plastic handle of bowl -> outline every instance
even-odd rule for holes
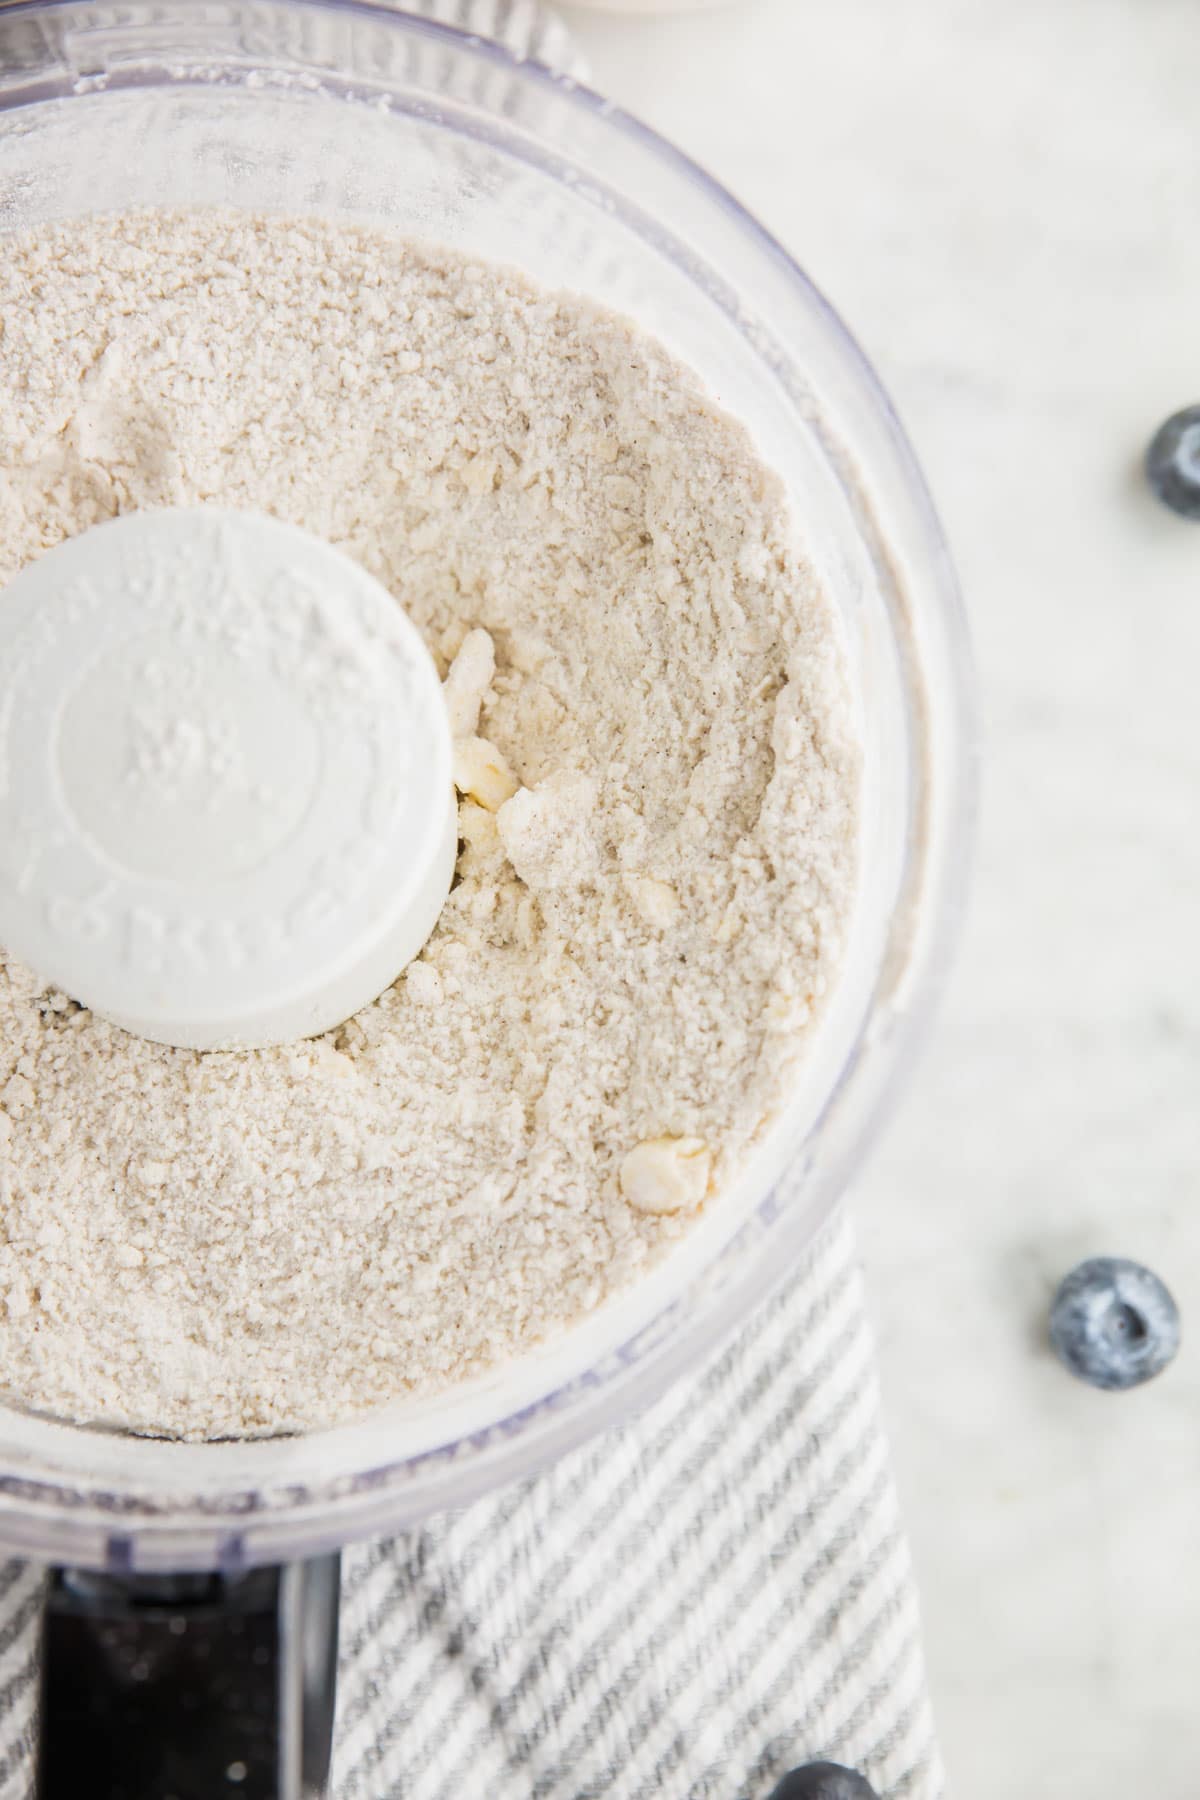
[[[55,1570],[48,1588],[43,1641],[38,1800],[78,1800],[82,1794],[121,1796],[121,1800],[211,1800],[222,1793],[243,1800],[321,1800],[328,1792],[336,1686],[340,1557],[333,1556],[234,1574],[144,1575]]]

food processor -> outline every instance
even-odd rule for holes
[[[127,1682],[152,1623],[187,1616],[195,1628],[266,1652],[252,1666],[270,1675],[269,1730],[283,1739],[273,1778],[281,1795],[319,1790],[328,1766],[339,1546],[465,1504],[622,1420],[706,1355],[802,1255],[870,1141],[909,1066],[942,971],[960,902],[972,783],[966,644],[948,555],[911,450],[870,367],[822,295],[738,203],[680,153],[596,94],[479,38],[364,0],[33,0],[0,12],[0,234],[93,212],[185,204],[329,216],[433,240],[519,268],[546,286],[579,291],[658,336],[744,424],[785,483],[805,551],[841,621],[863,749],[860,885],[842,972],[784,1112],[769,1125],[738,1178],[670,1255],[637,1283],[536,1352],[439,1396],[400,1401],[363,1420],[300,1436],[219,1443],[170,1442],[75,1426],[9,1404],[0,1411],[0,1550],[53,1566],[46,1707],[70,1709],[72,1680]],[[87,1651],[105,1631],[126,1649],[105,1661]],[[270,1620],[260,1642],[246,1619]]]

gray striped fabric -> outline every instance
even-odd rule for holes
[[[537,0],[377,0],[381,5],[394,4],[393,9],[419,15],[498,40],[519,57],[538,61],[551,68],[580,77],[586,72],[563,23]]]
[[[484,1792],[493,1800],[764,1800],[786,1769],[817,1756],[862,1768],[886,1800],[939,1800],[944,1790],[923,1673],[915,1592],[880,1420],[874,1354],[849,1224],[839,1220],[817,1243],[806,1266],[701,1374],[681,1383],[637,1421],[575,1453],[532,1480],[403,1536],[346,1551],[333,1800],[452,1800]],[[0,1564],[0,1800],[32,1796],[40,1571]]]
[[[458,1800],[466,1792],[503,1800],[763,1800],[786,1769],[818,1755],[862,1768],[886,1800],[940,1800],[943,1788],[923,1674],[915,1593],[880,1421],[874,1355],[849,1225],[839,1221],[816,1246],[807,1265],[703,1373],[680,1384],[646,1414],[526,1483],[397,1538],[351,1549],[344,1558],[342,1649],[333,1791],[337,1800]],[[32,1795],[40,1571],[0,1564],[0,1800],[27,1800]]]
[[[345,1563],[343,1658],[335,1764],[336,1800],[456,1800],[466,1792],[507,1800],[660,1799],[761,1800],[791,1766],[818,1755],[860,1767],[888,1799],[933,1800],[943,1792],[924,1681],[914,1589],[881,1429],[872,1345],[848,1226],[839,1223],[819,1244],[808,1267],[701,1376],[681,1384],[638,1421],[576,1453],[528,1483],[395,1540],[348,1552]]]
[[[821,1239],[804,1270],[703,1373],[677,1386],[647,1414],[531,1481],[401,1537],[346,1552],[333,1800],[590,1800],[762,1800],[788,1768],[818,1755],[862,1768],[886,1800],[940,1800],[943,1788],[925,1686],[914,1588],[880,1421],[873,1352],[849,1226],[840,1221]],[[34,1791],[41,1570],[0,1563],[0,1800],[31,1800]],[[408,0],[405,9],[498,37],[518,54],[582,74],[564,27],[531,0]]]
[[[33,1800],[37,1729],[37,1712],[41,1616],[45,1578],[42,1569],[19,1562],[0,1563],[0,1800]]]

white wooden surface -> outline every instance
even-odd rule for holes
[[[1200,396],[1200,16],[1194,0],[742,0],[720,12],[655,21],[571,12],[599,85],[679,142],[746,200],[802,260],[857,331],[899,403],[938,497],[967,592],[983,685],[987,770],[974,908],[949,1001],[903,1113],[858,1189],[857,1208],[872,1283],[896,1455],[925,1599],[932,1680],[955,1795],[977,1800],[1192,1800],[1200,1790],[1200,960],[1200,532],[1158,511],[1139,488],[1137,458],[1158,419]],[[1041,1349],[1047,1296],[1061,1271],[1096,1250],[1140,1255],[1169,1279],[1195,1328],[1176,1367],[1154,1387],[1129,1396],[1098,1396],[1067,1381]]]

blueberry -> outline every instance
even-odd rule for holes
[[[1192,520],[1200,520],[1200,405],[1193,405],[1173,415],[1157,430],[1146,451],[1145,466],[1147,480],[1156,497],[1177,514]]]
[[[833,1763],[823,1761],[808,1764],[787,1774],[772,1794],[771,1800],[878,1800],[875,1791],[861,1775]]]
[[[1103,1257],[1084,1261],[1063,1280],[1052,1305],[1049,1338],[1062,1364],[1080,1379],[1102,1390],[1122,1390],[1136,1386],[1159,1374],[1174,1358],[1180,1343],[1180,1316],[1173,1296],[1157,1276],[1145,1268],[1126,1259]]]

